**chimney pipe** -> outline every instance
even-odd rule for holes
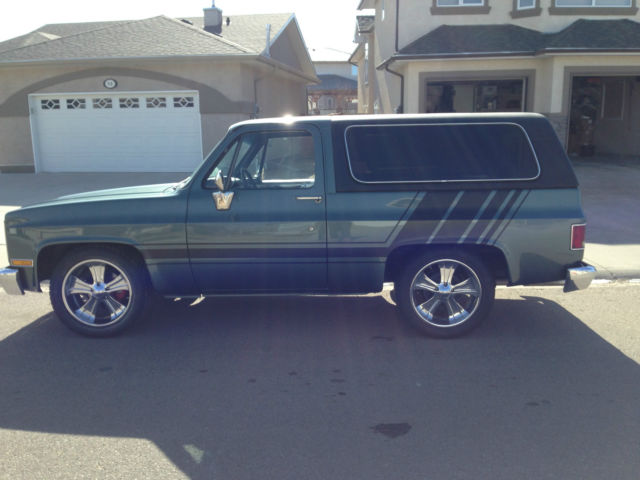
[[[215,6],[215,0],[211,2],[212,4],[211,8],[204,8],[204,28],[207,32],[219,35],[222,31],[222,26],[223,18],[221,9]]]

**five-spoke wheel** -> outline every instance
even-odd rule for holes
[[[52,304],[57,315],[67,326],[80,333],[93,336],[106,336],[118,333],[129,325],[140,312],[144,301],[146,289],[143,272],[140,263],[115,250],[90,248],[68,254],[57,266],[52,276],[50,293]]]
[[[463,252],[441,251],[425,255],[407,265],[396,287],[396,293],[400,307],[412,323],[429,335],[440,337],[451,337],[460,335],[476,327],[489,311],[494,297],[495,283],[490,273],[482,262],[474,256]]]

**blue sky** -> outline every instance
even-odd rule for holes
[[[0,9],[0,42],[29,32],[47,23],[85,22],[89,21],[139,19],[163,14],[172,17],[202,15],[202,8],[211,6],[211,0],[109,0],[105,1],[75,0],[32,1],[26,0],[3,0]],[[216,6],[222,9],[224,15],[264,13],[295,12],[308,46],[317,48],[330,47],[351,52],[355,46],[352,42],[355,25],[356,8],[360,0],[216,0]]]

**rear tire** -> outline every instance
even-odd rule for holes
[[[89,247],[68,254],[58,263],[53,272],[50,284],[50,300],[56,314],[62,323],[72,330],[83,335],[94,337],[106,337],[118,334],[127,328],[141,315],[144,308],[148,292],[146,267],[141,261],[116,249]]]
[[[495,280],[489,270],[481,260],[474,255],[461,251],[442,249],[425,254],[408,263],[403,270],[396,285],[396,295],[399,308],[410,323],[427,335],[440,338],[451,338],[463,335],[475,328],[486,318],[493,304],[495,293]]]

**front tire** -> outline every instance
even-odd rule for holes
[[[424,255],[408,263],[405,267],[396,286],[397,303],[404,315],[414,326],[427,335],[440,338],[451,338],[465,334],[478,326],[487,316],[492,306],[495,294],[495,280],[491,273],[480,259],[474,255],[465,252],[452,250],[439,250]]]
[[[148,292],[145,267],[142,262],[115,249],[91,247],[72,252],[64,257],[54,269],[50,284],[50,298],[54,311],[63,324],[72,330],[83,335],[94,337],[105,337],[118,334],[131,325],[142,313]]]

